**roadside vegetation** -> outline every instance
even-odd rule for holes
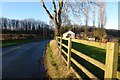
[[[63,80],[75,78],[75,75],[70,71],[72,70],[67,69],[66,63],[64,62],[60,54],[59,53],[59,49],[58,51],[57,45],[55,40],[51,40],[53,41],[50,41],[49,45],[48,43],[47,46],[46,53],[44,63],[45,67],[47,71],[47,73],[49,77],[49,78],[54,79],[63,79]]]

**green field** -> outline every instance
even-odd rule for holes
[[[104,49],[102,49],[95,47],[82,44],[77,44],[79,43],[72,42],[72,48],[78,51],[83,53],[84,54],[93,58],[105,64],[106,52],[106,50]],[[88,62],[74,54],[74,53],[71,54],[72,58],[73,58],[82,65],[86,68],[96,76],[101,79],[105,78],[104,77],[104,71],[97,67]],[[88,79],[88,77],[79,69],[73,64],[75,63],[72,63],[72,65],[74,68],[83,78]],[[120,55],[119,53],[118,67],[118,71],[120,71]],[[63,41],[63,43],[67,45],[67,41]],[[67,51],[63,46],[62,48],[66,51]]]
[[[26,43],[39,41],[43,39],[15,39],[13,40],[5,40],[1,42],[3,43],[0,43],[0,47],[5,47],[14,45]]]

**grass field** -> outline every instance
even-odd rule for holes
[[[79,43],[72,42],[72,48],[80,52],[81,52],[86,55],[91,57],[103,63],[105,63],[106,55],[106,50],[104,49],[102,49],[95,47],[82,44],[77,44]],[[104,78],[104,71],[97,67],[88,62],[74,54],[74,53],[71,54],[72,58],[73,58],[86,68],[95,75],[99,78],[102,79]],[[75,69],[84,79],[88,79],[88,77],[79,69],[73,64],[75,63],[72,63],[72,65]],[[118,67],[118,71],[120,71],[120,55],[119,53]],[[63,41],[63,43],[67,45],[67,41]],[[63,47],[62,48],[66,51],[68,50]]]
[[[30,42],[34,42],[42,40],[43,39],[16,39],[12,40],[6,40],[1,42],[3,43],[0,43],[0,47],[5,47],[14,45],[19,44],[27,43]]]

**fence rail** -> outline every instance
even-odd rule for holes
[[[119,47],[119,54],[120,52],[120,45]]]
[[[107,47],[106,43],[93,42],[85,40],[72,39],[73,42],[80,43],[87,45],[96,47],[104,49],[106,49],[106,45]],[[94,45],[93,46],[93,44],[94,44]]]
[[[116,42],[112,42],[104,43],[94,42],[83,40],[74,39],[68,38],[56,37],[58,38],[57,41],[59,45],[58,46],[60,50],[60,53],[62,53],[66,55],[67,57],[67,59],[64,59],[67,65],[68,70],[69,69],[73,69],[72,70],[76,75],[78,78],[82,78],[81,77],[74,69],[71,65],[71,61],[72,62],[81,70],[90,78],[97,78],[98,80],[97,76],[96,76],[88,70],[73,58],[71,56],[71,51],[74,55],[75,54],[79,57],[92,64],[96,66],[104,71],[104,78],[109,78],[111,79],[116,78],[120,79],[120,73],[118,70],[117,72],[118,57],[118,53],[120,53],[120,45],[118,48],[118,43]],[[96,60],[95,59],[88,56],[72,48],[72,42],[80,43],[83,44],[96,47],[103,49],[106,49],[106,59],[105,64],[101,63],[100,61]],[[62,43],[63,40],[67,40],[68,41],[68,45]],[[65,52],[62,48],[62,46],[66,48],[68,52]],[[63,55],[62,57],[64,58]]]
[[[71,51],[80,57],[84,59],[94,65],[102,69],[103,70],[105,70],[105,65],[102,63],[88,56],[83,54],[84,53],[79,52],[74,49],[71,50]]]

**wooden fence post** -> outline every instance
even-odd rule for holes
[[[56,41],[58,46],[58,36],[56,36]]]
[[[104,78],[109,78],[111,80],[115,78],[116,78],[117,74],[117,70],[118,58],[118,43],[116,42],[107,42],[106,56],[106,63],[105,64],[106,66]]]
[[[60,37],[60,55],[62,52],[62,37]]]
[[[68,41],[68,51],[67,62],[68,62],[67,65],[67,69],[70,69],[71,63],[71,49],[72,45],[71,38],[69,38]]]

